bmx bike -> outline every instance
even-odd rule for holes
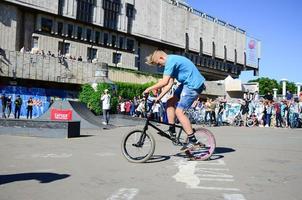
[[[149,126],[156,130],[159,135],[171,140],[173,145],[182,146],[188,142],[188,139],[184,131],[182,126],[178,125],[161,122],[151,119],[151,115],[148,115],[143,129],[139,129],[133,130],[126,134],[124,136],[121,143],[121,148],[123,156],[130,162],[137,163],[142,163],[148,161],[152,156],[155,150],[155,140],[152,134],[149,130]],[[196,145],[192,148],[184,152],[187,156],[189,160],[206,160],[210,158],[214,152],[216,145],[215,137],[210,131],[204,128],[196,128],[195,131],[195,136],[198,141],[201,145]],[[162,124],[171,126],[175,126],[178,130],[175,136],[176,137],[172,137],[164,131],[156,126],[156,122],[158,124]]]

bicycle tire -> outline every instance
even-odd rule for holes
[[[155,148],[155,140],[151,133],[145,132],[145,133],[141,130],[133,130],[124,136],[122,140],[121,147],[123,156],[130,162],[137,163],[142,163],[147,161],[153,155]],[[143,142],[142,146],[136,146],[138,143],[143,134],[146,136]],[[144,148],[147,147],[147,151],[143,152],[143,148]]]
[[[202,128],[198,128],[197,130],[196,128],[195,136],[198,141],[206,146],[202,147],[195,148],[192,150],[190,150],[190,154],[192,155],[195,160],[207,160],[211,157],[215,150],[216,146],[216,141],[214,135],[208,129]]]
[[[249,127],[253,127],[255,124],[253,119],[248,119],[247,122],[247,126]]]

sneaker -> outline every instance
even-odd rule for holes
[[[107,123],[106,122],[102,122],[103,125],[107,125]]]
[[[196,148],[201,148],[205,147],[205,144],[202,143],[197,141],[198,142],[194,143],[190,142],[184,145],[180,150],[181,151],[186,152],[184,151],[192,150]]]
[[[174,140],[176,139],[176,132],[172,132],[169,130],[167,130],[166,133],[170,135],[171,139]]]

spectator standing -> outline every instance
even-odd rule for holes
[[[7,102],[7,98],[4,93],[3,95],[2,93],[1,97],[2,107],[2,118],[6,118],[5,112],[6,110]]]
[[[271,123],[271,120],[273,108],[271,101],[269,101],[266,107],[266,123],[265,127],[270,127]]]
[[[244,123],[243,126],[246,126],[247,116],[248,112],[248,108],[247,101],[242,101],[244,102],[241,102],[240,112],[241,112],[243,123]]]
[[[211,102],[212,100],[208,98],[205,104],[205,119],[204,120],[206,124],[208,121],[208,114],[210,119],[209,122],[210,122],[209,124],[211,127],[212,122],[211,124],[212,117],[211,114],[211,107],[210,109],[211,105]]]
[[[9,118],[12,110],[12,100],[10,95],[7,99],[7,107],[6,107],[8,112],[7,117],[8,118]]]
[[[282,127],[282,123],[281,110],[281,104],[278,102],[277,101],[274,105],[274,107],[276,118],[276,126],[278,127]]]
[[[286,98],[288,101],[292,99],[293,98],[293,94],[289,91],[287,91],[286,94]]]
[[[125,115],[125,102],[123,99],[120,103],[120,110],[121,114]]]
[[[210,114],[211,118],[211,122],[215,125],[217,124],[216,119],[216,111],[215,113],[216,107],[216,102],[214,101],[212,101],[210,105],[211,115]]]
[[[131,103],[128,98],[125,103],[125,113],[126,115],[130,115],[131,107]]]
[[[111,97],[107,88],[106,90],[105,88],[104,93],[101,98],[102,103],[103,115],[103,121],[104,119],[103,123],[104,125],[108,125],[110,118],[110,103]]]
[[[217,119],[217,126],[222,126],[223,125],[222,121],[222,117],[224,112],[224,103],[220,101],[219,104],[218,114]]]
[[[21,107],[23,102],[21,97],[19,96],[21,95],[18,95],[14,102],[15,106],[15,111],[14,113],[15,119],[19,119],[20,117]]]
[[[33,101],[31,96],[27,102],[27,120],[28,118],[32,119],[33,104]]]
[[[160,121],[160,113],[159,115],[160,109],[160,105],[157,101],[156,103],[154,103],[152,107],[152,111],[154,116],[154,118],[156,121]]]

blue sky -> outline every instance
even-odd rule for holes
[[[285,78],[292,82],[302,82],[302,0],[217,0],[188,0],[186,1],[191,7],[236,26],[246,31],[248,35],[261,40],[261,51],[260,70],[259,77],[265,77],[273,78],[279,81],[283,78]],[[254,77],[252,72],[243,72],[240,77],[241,80],[245,81],[257,78],[258,77]]]

